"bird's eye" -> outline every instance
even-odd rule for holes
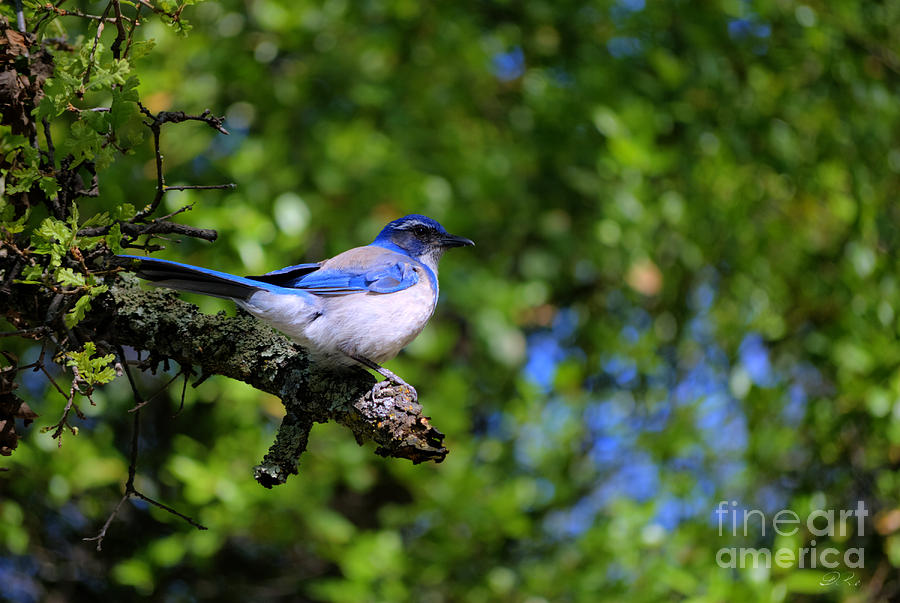
[[[423,237],[427,234],[428,230],[425,226],[421,225],[417,225],[412,228],[414,234],[418,237]]]

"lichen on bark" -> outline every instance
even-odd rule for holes
[[[373,439],[379,446],[376,452],[383,456],[409,459],[416,463],[430,460],[441,462],[448,452],[442,445],[443,434],[431,426],[421,407],[404,387],[387,388],[385,397],[373,398],[373,377],[359,367],[335,371],[320,368],[310,362],[306,351],[269,327],[243,313],[233,316],[204,314],[169,291],[141,288],[129,277],[120,277],[119,284],[110,289],[115,304],[113,326],[107,337],[117,344],[148,350],[157,355],[175,360],[181,364],[199,367],[204,374],[218,374],[240,380],[280,398],[287,411],[274,441],[262,463],[255,470],[255,479],[267,487],[282,483],[296,470],[297,460],[305,450],[313,423],[334,420],[349,428],[359,443]]]

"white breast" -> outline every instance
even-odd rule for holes
[[[348,356],[360,356],[380,364],[394,357],[420,333],[433,313],[437,298],[437,286],[432,287],[430,275],[421,266],[415,266],[419,281],[415,285],[399,292],[387,294],[357,293],[332,297],[273,293],[261,291],[242,304],[250,313],[271,325],[311,351],[325,361],[335,364],[354,364]]]
[[[364,293],[328,298],[323,300],[324,314],[308,325],[303,336],[313,341],[324,351],[338,351],[346,355],[361,356],[380,364],[394,357],[421,332],[434,310],[436,298],[427,276],[421,268],[416,268],[420,278],[417,284],[399,292],[388,294]]]

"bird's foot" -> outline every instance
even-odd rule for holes
[[[413,402],[417,402],[418,395],[414,387],[407,383],[393,372],[366,358],[361,356],[350,355],[350,357],[366,367],[376,371],[386,379],[375,384],[371,390],[373,399],[377,400],[381,398],[394,397],[390,394],[384,391],[391,389],[395,386],[399,387],[401,393],[404,393],[411,397]]]
[[[389,390],[397,386],[411,397],[413,401],[417,401],[417,392],[414,387],[407,383],[397,375],[384,369],[390,375],[385,375],[386,379],[375,384],[372,391],[375,399],[391,396],[384,391]]]

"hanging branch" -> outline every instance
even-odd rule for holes
[[[118,350],[120,361],[129,382],[136,401],[133,417],[133,423],[129,459],[128,476],[125,485],[125,492],[110,514],[99,532],[96,536],[83,538],[84,541],[97,541],[96,551],[101,552],[103,541],[112,522],[117,515],[124,502],[130,498],[135,497],[144,501],[182,519],[199,530],[206,530],[207,528],[190,517],[160,502],[145,495],[136,489],[134,483],[136,474],[139,451],[140,419],[140,408],[150,401],[143,401],[126,362],[123,349],[119,345]]]
[[[166,190],[182,190],[177,187],[166,187],[163,169],[163,157],[160,151],[161,126],[166,123],[179,123],[191,120],[203,122],[224,135],[230,134],[224,127],[224,117],[215,117],[208,108],[201,115],[189,115],[182,111],[175,112],[161,111],[155,115],[142,104],[138,103],[139,108],[143,114],[149,118],[150,122],[145,122],[153,134],[157,184],[155,197],[148,206],[138,212],[133,221],[140,221],[153,214],[158,207]],[[220,185],[204,186],[202,188],[221,189],[232,189],[237,186],[232,183]],[[200,186],[190,188],[201,188]]]

